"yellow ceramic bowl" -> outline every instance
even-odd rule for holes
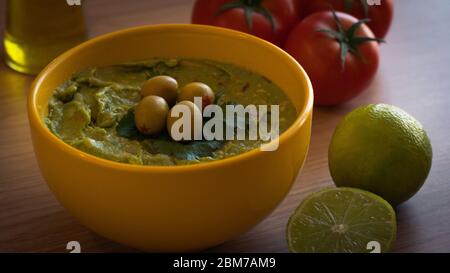
[[[258,38],[242,33],[220,28],[196,25],[155,25],[128,29],[104,35],[86,42],[64,53],[47,66],[34,81],[29,95],[28,112],[35,154],[42,173],[50,188],[64,207],[83,224],[98,233],[112,240],[140,249],[150,251],[184,251],[204,249],[224,242],[248,230],[267,216],[288,193],[305,159],[310,141],[313,95],[310,81],[301,66],[289,55],[277,47]],[[216,60],[237,64],[264,75],[280,86],[285,91],[297,108],[298,117],[289,129],[280,136],[279,148],[272,152],[254,150],[231,158],[203,164],[169,167],[128,165],[105,160],[82,152],[66,144],[51,133],[42,121],[47,114],[47,105],[54,89],[71,76],[74,72],[87,67],[109,65],[152,58],[157,56],[198,58]]]

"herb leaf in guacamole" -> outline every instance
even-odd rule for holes
[[[187,161],[197,160],[203,157],[212,157],[214,154],[214,152],[223,147],[225,142],[217,140],[205,141],[194,141],[187,143],[181,143],[170,140],[164,139],[150,139],[143,142],[143,146],[150,152],[154,154],[165,154],[173,156],[181,160],[189,160]]]
[[[171,140],[167,133],[164,132],[157,136],[149,137],[140,133],[135,124],[134,117],[134,113],[133,109],[130,109],[119,122],[116,128],[117,134],[122,137],[135,140],[143,140],[143,147],[149,152],[153,154],[164,154],[173,156],[181,160],[189,160],[187,161],[197,160],[203,157],[209,157],[213,156],[215,151],[223,147],[224,141],[219,140],[205,141],[194,141],[186,143],[182,143]]]
[[[119,136],[130,139],[143,139],[144,137],[137,128],[135,124],[134,117],[134,113],[133,109],[129,109],[128,111],[122,118],[118,123],[116,127],[116,131],[118,135]]]

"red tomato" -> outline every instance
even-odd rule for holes
[[[319,11],[329,11],[331,7],[335,10],[348,13],[359,19],[369,18],[371,21],[367,23],[367,24],[373,32],[377,38],[384,38],[388,32],[392,21],[394,9],[393,0],[380,0],[380,4],[378,6],[375,0],[363,0],[365,1],[357,0],[299,0],[301,7],[303,17]],[[367,8],[367,12],[365,12],[365,8]]]
[[[291,29],[299,19],[297,10],[295,10],[293,0],[197,0],[193,8],[191,21],[195,24],[206,24],[229,28],[240,31],[252,34],[269,41],[278,45],[282,45],[286,39]],[[220,10],[230,4],[234,5],[225,10]],[[247,18],[246,11],[251,11],[250,18]]]
[[[334,17],[332,12],[327,11],[313,14],[301,21],[293,30],[287,40],[285,50],[298,60],[310,77],[314,89],[315,101],[316,105],[336,105],[347,101],[361,93],[373,79],[379,65],[379,48],[372,32],[365,24],[361,24],[355,31],[353,36],[348,34],[348,29],[359,21],[354,17],[344,13],[336,12],[336,18]],[[319,31],[320,30],[339,32],[341,36],[341,41],[330,33]],[[336,19],[338,19],[343,29],[340,33],[337,24]],[[341,53],[345,53],[342,59]]]

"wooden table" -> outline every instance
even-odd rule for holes
[[[209,250],[215,252],[287,252],[284,232],[287,219],[305,195],[325,186],[332,185],[327,165],[327,148],[334,128],[344,115],[359,105],[382,102],[400,106],[423,123],[431,139],[434,155],[432,170],[424,186],[416,196],[398,208],[398,238],[395,248],[396,252],[450,252],[450,71],[449,29],[450,1],[446,0],[423,1],[419,0],[396,0],[395,20],[386,44],[381,47],[381,66],[375,80],[369,89],[350,103],[335,108],[315,108],[311,147],[305,166],[290,193],[278,208],[264,221],[250,231],[233,240]],[[75,221],[57,202],[47,187],[38,169],[31,146],[26,111],[26,97],[32,78],[12,71],[1,62],[0,71],[0,252],[66,252],[65,247],[68,241],[75,240],[80,242],[84,252],[121,252],[134,250],[107,240],[92,232]],[[130,1],[126,4],[120,0],[97,0],[89,2],[86,10],[91,36],[130,26],[159,23],[188,22],[192,0],[154,0]],[[4,30],[4,0],[0,0],[0,31]]]

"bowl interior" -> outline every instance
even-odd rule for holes
[[[55,138],[46,127],[43,121],[48,112],[47,106],[55,88],[69,78],[75,72],[88,67],[113,65],[126,62],[139,61],[155,57],[210,59],[234,64],[248,69],[263,75],[282,88],[297,109],[297,118],[287,131],[282,134],[281,139],[294,127],[299,128],[312,108],[312,88],[307,75],[298,63],[288,54],[272,44],[253,36],[243,33],[222,28],[198,25],[154,25],[132,28],[107,34],[90,40],[64,53],[47,66],[36,79],[30,93],[29,102],[30,119],[40,124],[51,138]]]

